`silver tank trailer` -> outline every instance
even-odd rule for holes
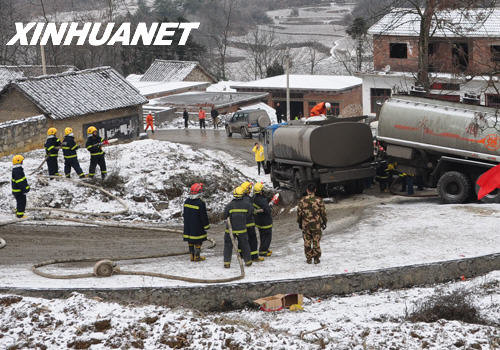
[[[315,165],[323,167],[347,167],[367,161],[373,156],[373,139],[371,131],[368,125],[362,123],[352,122],[338,122],[333,124],[323,125],[311,125],[289,126],[280,127],[274,132],[273,139],[273,149],[274,157],[284,159],[312,163]]]
[[[399,96],[387,100],[381,108],[379,117],[377,139],[392,144],[461,156],[500,162],[500,134],[494,127],[496,109],[481,106],[467,105],[452,102],[428,99],[409,96]]]

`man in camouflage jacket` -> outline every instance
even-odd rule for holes
[[[320,263],[321,252],[320,245],[320,241],[322,233],[322,229],[326,229],[327,220],[325,207],[322,199],[315,196],[316,188],[316,184],[309,184],[307,188],[307,195],[302,198],[298,203],[297,220],[299,227],[303,232],[304,246],[305,254],[308,264],[311,264],[313,259],[315,264]]]

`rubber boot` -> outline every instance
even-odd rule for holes
[[[200,261],[204,261],[206,259],[205,256],[201,256],[201,246],[195,246],[194,249],[195,250],[194,257],[194,261],[198,262]]]
[[[248,267],[252,265],[252,261],[250,260],[251,261],[247,261],[246,260],[245,265]]]
[[[224,262],[224,268],[230,268],[230,262]]]
[[[189,245],[190,260],[191,262],[195,261],[194,259],[195,249],[193,244],[189,244],[188,247]]]

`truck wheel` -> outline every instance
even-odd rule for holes
[[[440,198],[443,203],[450,204],[458,204],[465,203],[468,198],[472,188],[470,179],[464,174],[456,171],[450,171],[443,174],[440,178],[437,185],[437,190]]]
[[[480,201],[484,203],[500,203],[500,193],[498,189],[495,189],[495,190],[481,199]],[[479,191],[480,187],[479,185],[475,184],[475,195],[476,193],[475,199],[477,199],[477,195]]]
[[[230,130],[229,126],[226,126],[225,131],[226,131],[226,135],[229,137],[232,137],[232,132]]]
[[[242,137],[244,138],[248,138],[252,136],[251,135],[246,128],[247,127],[241,127],[241,132],[240,132]]]

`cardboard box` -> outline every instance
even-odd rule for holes
[[[278,294],[276,295],[267,297],[254,300],[254,302],[260,305],[260,309],[264,311],[278,311],[284,308],[289,308],[291,305],[298,304],[302,305],[303,301],[303,294]]]

